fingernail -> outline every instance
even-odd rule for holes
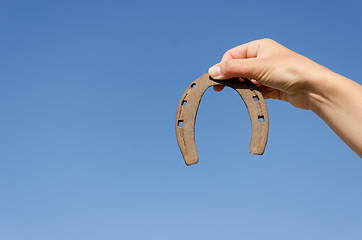
[[[221,70],[219,65],[214,65],[213,67],[209,68],[209,75],[213,78],[215,78],[221,75]]]

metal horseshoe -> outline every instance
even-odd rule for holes
[[[265,149],[268,137],[269,121],[267,107],[262,94],[258,88],[249,80],[244,78],[243,82],[236,78],[225,80],[216,80],[211,78],[208,74],[204,74],[190,85],[186,90],[183,95],[178,106],[176,116],[176,133],[177,141],[185,162],[187,166],[198,163],[198,155],[195,140],[195,122],[197,113],[201,99],[204,93],[210,86],[223,85],[230,87],[237,91],[242,98],[247,108],[251,122],[252,131],[249,150],[250,154],[255,154],[262,155]]]

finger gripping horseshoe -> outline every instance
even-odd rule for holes
[[[178,106],[176,116],[176,135],[177,141],[185,162],[187,166],[198,163],[198,154],[195,142],[195,122],[197,113],[201,99],[205,91],[211,86],[224,85],[232,88],[237,91],[242,98],[247,108],[251,122],[252,131],[249,150],[250,154],[255,154],[262,155],[265,149],[268,137],[269,121],[267,107],[262,94],[258,88],[249,80],[245,78],[243,82],[236,78],[225,80],[216,80],[211,78],[208,74],[204,74],[190,85],[186,90],[183,95]]]

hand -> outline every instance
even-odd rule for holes
[[[310,93],[314,91],[318,91],[315,86],[317,81],[324,78],[326,74],[332,75],[334,73],[309,59],[290,50],[276,42],[270,39],[262,39],[238,46],[226,52],[223,57],[220,63],[217,64],[209,69],[210,76],[216,79],[226,79],[236,77],[243,77],[251,79],[259,87],[263,94],[265,99],[269,98],[283,100],[291,103],[293,106],[304,109],[310,109],[313,107],[310,99]],[[220,91],[225,87],[221,86],[215,86],[214,91]],[[323,87],[323,83],[317,84],[317,86]]]
[[[251,79],[260,89],[263,94],[265,99],[272,98],[286,101],[299,108],[311,110],[323,119],[336,134],[353,150],[362,158],[362,86],[359,84],[332,71],[299,54],[292,51],[270,39],[262,39],[238,46],[226,52],[220,62],[209,69],[209,75],[216,79],[227,79],[235,77],[243,77]],[[224,86],[214,86],[215,91],[221,91]]]

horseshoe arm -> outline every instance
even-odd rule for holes
[[[269,125],[268,112],[264,99],[261,93],[255,85],[249,80],[245,78],[243,83],[237,78],[219,81],[210,78],[208,74],[204,74],[187,88],[182,97],[178,106],[176,116],[176,133],[177,141],[186,164],[190,165],[198,163],[198,155],[195,140],[195,122],[198,109],[201,99],[204,93],[210,86],[223,85],[230,87],[237,91],[242,98],[248,110],[252,128],[252,136],[251,136],[249,152],[252,154],[263,154],[267,142]]]

